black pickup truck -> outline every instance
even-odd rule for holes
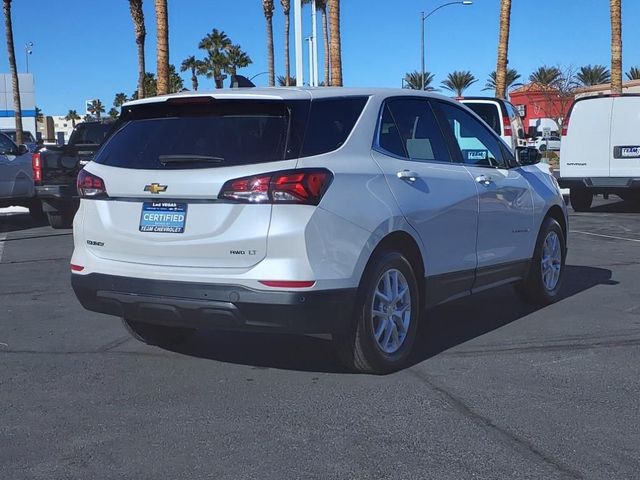
[[[114,124],[96,121],[80,123],[74,129],[67,144],[62,146],[48,146],[33,154],[32,160],[34,180],[37,197],[41,200],[50,225],[54,228],[71,228],[74,216],[79,204],[79,200],[76,188],[76,180],[78,173],[92,158],[101,145],[110,134]]]

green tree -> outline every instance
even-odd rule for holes
[[[118,109],[114,107],[113,107],[109,110],[108,114],[110,118],[114,120],[117,119],[120,113]]]
[[[506,75],[505,83],[507,91],[515,87],[523,85],[517,82],[522,76],[514,69],[508,69]],[[483,90],[496,90],[496,71],[494,71],[489,74],[489,77],[486,82]]]
[[[128,101],[128,98],[126,94],[122,92],[116,94],[113,102],[113,106],[117,108],[121,107],[124,103]]]
[[[213,78],[215,83],[216,88],[223,88],[223,81],[226,77],[223,73],[227,67],[227,60],[226,49],[232,45],[232,43],[228,36],[222,31],[214,29],[199,42],[198,48],[207,51],[207,56],[200,62],[197,72],[199,75],[204,75],[208,78]]]
[[[168,38],[169,34],[168,19],[168,11],[167,0],[155,0],[155,5],[157,32],[157,91],[160,96],[171,92],[170,80],[169,51],[169,45]]]
[[[75,128],[76,124],[76,121],[81,119],[81,118],[80,114],[79,116],[76,110],[69,109],[68,114],[67,114],[64,120],[71,121],[73,127]]]
[[[415,90],[421,90],[422,78],[421,72],[417,71],[405,73],[404,82],[404,88]],[[425,72],[424,91],[433,91],[434,89],[431,85],[434,79],[435,75],[429,72]]]
[[[5,24],[6,42],[8,54],[8,60],[12,81],[13,100],[15,115],[16,139],[17,144],[23,144],[23,128],[21,104],[19,84],[15,55],[11,14],[11,0],[3,0],[3,9]]]
[[[36,106],[35,109],[35,116],[37,121],[39,121],[43,120],[44,116],[41,109]]]
[[[227,63],[225,67],[226,72],[231,75],[237,75],[237,69],[246,67],[252,63],[251,58],[241,49],[240,45],[234,44],[236,45],[230,45],[226,50]]]
[[[180,92],[184,90],[184,84],[183,80],[177,72],[175,65],[171,64],[169,67],[169,89],[168,93],[175,93]]]
[[[296,85],[296,77],[294,76],[289,76],[289,80],[287,84],[287,79],[284,75],[279,75],[277,78],[277,82],[279,86],[287,86]]]
[[[193,92],[198,90],[198,82],[197,73],[199,69],[201,61],[196,59],[193,55],[186,58],[182,63],[180,68],[181,72],[190,71],[191,73],[191,78]]]
[[[290,66],[290,7],[291,5],[290,0],[280,0],[283,11],[285,23],[284,32],[284,51],[285,71],[285,75],[283,78],[285,79],[285,83],[283,84],[279,82],[280,76],[278,77],[278,81],[281,86],[287,86],[291,85]]]
[[[541,85],[554,87],[563,82],[563,75],[561,70],[557,67],[552,67],[542,66],[535,70],[529,77],[529,82],[537,83]]]
[[[582,86],[591,86],[609,83],[611,80],[611,74],[608,68],[603,65],[588,65],[580,68],[575,76],[578,83]]]
[[[446,89],[451,91],[455,93],[457,97],[461,97],[464,91],[472,85],[478,81],[473,74],[469,71],[455,71],[448,74],[447,79],[440,83]]]
[[[626,73],[626,77],[630,80],[640,80],[640,68],[636,67],[631,67],[629,71]]]
[[[499,42],[497,52],[497,66],[494,79],[495,89],[495,96],[502,99],[506,98],[508,87],[507,79],[508,73],[508,50],[510,30],[511,4],[511,0],[500,0],[500,15]]]
[[[105,112],[105,110],[104,106],[101,101],[102,100],[96,99],[94,101],[93,99],[88,109],[88,110],[95,118],[99,120],[101,118],[101,114]]]
[[[329,14],[329,40],[330,73],[330,86],[343,86],[342,58],[341,39],[340,16],[340,0],[328,0],[327,3]]]
[[[610,0],[611,43],[611,92],[614,94],[622,94],[622,30],[621,7],[621,0]]]

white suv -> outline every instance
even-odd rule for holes
[[[525,297],[542,305],[558,298],[566,250],[567,215],[555,178],[517,161],[500,138],[466,107],[439,95],[404,90],[308,88],[232,90],[151,98],[124,104],[118,129],[77,178],[81,204],[74,222],[75,248],[71,263],[73,289],[85,308],[122,317],[131,334],[150,344],[165,345],[184,340],[196,327],[309,334],[331,334],[342,360],[352,369],[380,373],[399,369],[408,359],[423,309],[501,284],[517,283]]]

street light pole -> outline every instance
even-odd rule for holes
[[[32,54],[32,47],[34,46],[33,42],[28,42],[26,43],[25,44],[25,48],[26,68],[26,73],[29,73],[29,55]]]
[[[425,87],[425,23],[426,19],[432,15],[437,11],[445,7],[452,5],[461,5],[468,6],[473,4],[473,0],[462,0],[458,1],[454,1],[443,4],[437,7],[425,15],[425,11],[421,12],[421,54],[422,52],[421,61],[421,85],[423,91]]]

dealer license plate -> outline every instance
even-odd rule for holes
[[[142,208],[139,229],[142,232],[169,233],[184,233],[187,211],[187,203],[161,202],[144,202]]]

